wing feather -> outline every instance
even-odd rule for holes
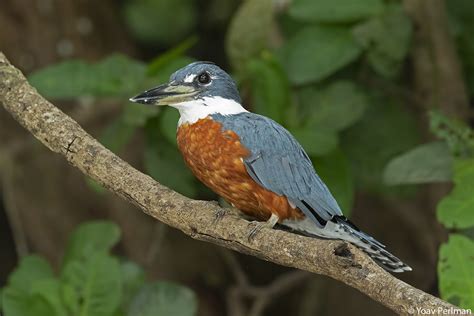
[[[212,118],[222,123],[225,130],[232,130],[238,134],[241,142],[251,153],[244,161],[247,171],[252,179],[267,189],[277,194],[286,196],[291,204],[295,205],[309,218],[321,227],[335,215],[343,215],[339,206],[327,187],[317,174],[307,154],[293,136],[283,127],[271,119],[253,113],[247,112],[228,116],[216,114]]]

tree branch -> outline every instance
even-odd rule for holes
[[[359,290],[368,296],[400,314],[416,313],[417,308],[436,309],[440,307],[448,309],[454,306],[407,284],[386,272],[378,266],[362,252],[353,246],[344,242],[310,238],[278,230],[264,229],[251,241],[248,240],[249,222],[231,213],[219,218],[215,215],[222,210],[216,203],[192,200],[181,195],[163,186],[148,176],[135,169],[104,147],[85,131],[72,119],[42,97],[29,84],[20,71],[11,65],[4,55],[0,52],[0,104],[23,126],[52,151],[64,156],[71,164],[115,194],[134,204],[145,213],[168,225],[176,228],[195,239],[209,242],[282,265],[329,276]]]

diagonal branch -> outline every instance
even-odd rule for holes
[[[445,308],[450,309],[454,306],[407,284],[384,271],[363,253],[353,246],[341,241],[331,241],[305,237],[278,230],[264,229],[250,242],[247,237],[249,226],[247,221],[232,214],[216,217],[222,210],[215,203],[191,200],[163,186],[148,176],[135,169],[103,146],[87,133],[72,119],[37,93],[29,84],[21,72],[10,64],[4,55],[0,52],[0,104],[23,126],[52,151],[64,156],[71,164],[115,194],[136,205],[140,210],[166,224],[181,230],[192,238],[212,243],[282,265],[329,276],[359,290],[373,299],[401,314],[417,313],[417,308],[431,309]]]

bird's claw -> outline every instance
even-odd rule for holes
[[[226,216],[229,211],[225,208],[219,208],[214,214],[215,217],[213,223],[214,221],[214,224],[218,222],[224,217]]]
[[[252,226],[249,232],[247,237],[249,242],[253,241],[257,234],[266,226],[265,223],[265,222],[252,221],[249,225],[250,226]]]

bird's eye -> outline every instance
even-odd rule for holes
[[[212,81],[211,80],[209,73],[205,72],[204,72],[200,74],[199,74],[197,79],[200,84],[208,84]]]

